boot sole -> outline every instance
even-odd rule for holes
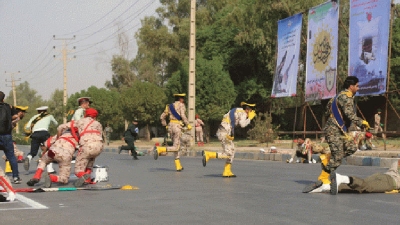
[[[233,175],[229,176],[222,176],[225,178],[233,178],[238,177],[236,175]]]
[[[206,166],[207,161],[206,163],[206,157],[204,154],[202,160],[203,167],[207,167]]]
[[[35,184],[39,183],[39,180],[34,180],[32,179],[28,181],[27,184],[29,186],[34,186]]]
[[[84,175],[80,178],[74,182],[74,186],[77,187],[81,187],[89,177],[89,176],[90,175],[86,174]]]
[[[30,166],[29,158],[26,158],[24,161],[24,167],[25,171],[28,171]]]
[[[330,187],[331,185],[331,189],[330,191],[331,195],[337,195],[338,191],[337,181],[336,177],[336,173],[334,170],[330,175],[330,180],[331,182]]]
[[[320,180],[316,181],[316,182],[306,186],[302,191],[302,193],[308,193],[322,186],[323,184],[321,180]]]
[[[50,188],[52,184],[51,179],[50,181],[50,177],[51,176],[47,175],[45,177],[44,187],[46,188]]]
[[[153,153],[154,157],[154,159],[157,160],[158,158],[158,152],[156,147],[154,147],[153,151],[154,155]]]

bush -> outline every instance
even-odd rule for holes
[[[272,122],[272,118],[271,116],[267,114],[259,113],[253,120],[255,124],[255,125],[252,129],[248,131],[249,138],[252,140],[256,140],[260,143],[262,143],[273,142],[276,137],[277,136],[275,132],[278,127],[277,128],[273,128]]]

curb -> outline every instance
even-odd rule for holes
[[[389,167],[394,161],[398,161],[400,166],[400,154],[394,153],[383,153],[376,156],[357,156],[355,155],[349,156],[342,160],[342,165],[367,166],[385,167]],[[284,162],[291,157],[291,154],[285,153],[266,153],[258,152],[260,153],[248,152],[235,152],[235,159],[255,160],[259,160],[278,161]],[[181,156],[194,157],[202,157],[202,151],[188,151],[181,154]],[[146,155],[152,155],[152,147],[150,148],[138,148],[138,150]],[[114,153],[118,153],[118,148],[113,148],[107,147],[103,149],[103,152]],[[319,154],[313,154],[312,157],[314,159],[320,164]]]

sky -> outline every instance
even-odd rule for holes
[[[112,73],[110,63],[112,56],[120,52],[117,44],[118,28],[118,23],[130,38],[130,59],[134,58],[137,51],[137,45],[133,35],[141,26],[140,20],[147,16],[156,16],[155,10],[160,6],[159,0],[86,0],[82,1],[76,0],[46,0],[26,1],[0,0],[0,90],[7,95],[11,92],[11,77],[13,73],[16,85],[26,81],[30,84],[30,88],[36,90],[43,99],[48,100],[56,89],[63,90],[63,65],[61,51],[63,47],[64,39],[71,39],[75,36],[74,40],[66,40],[67,49],[72,50],[68,53],[67,74],[67,90],[68,96],[92,86],[102,88],[107,80],[111,80]],[[400,3],[400,0],[395,0],[395,3]]]
[[[9,95],[11,89],[11,79],[14,75],[15,85],[27,81],[32,89],[36,90],[44,100],[49,100],[55,89],[64,90],[62,51],[65,41],[68,50],[67,71],[67,90],[68,96],[92,86],[102,88],[107,80],[111,80],[112,73],[110,62],[113,55],[120,53],[117,42],[119,28],[129,36],[129,58],[133,59],[138,51],[134,35],[141,26],[141,20],[148,16],[156,16],[155,9],[161,6],[158,0],[87,0],[83,1],[75,0],[54,0],[22,1],[0,0],[0,90]]]

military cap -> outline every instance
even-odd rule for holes
[[[243,106],[255,107],[256,105],[257,104],[252,104],[244,102],[242,102],[241,101],[240,106],[244,107]]]
[[[92,103],[92,100],[91,102],[90,97],[81,97],[77,99],[78,104],[79,106],[82,102],[86,101],[90,103]]]
[[[38,111],[46,111],[48,108],[48,106],[42,106],[35,109]]]
[[[28,110],[29,107],[27,106],[15,106],[15,107],[17,110],[25,112],[27,110]]]
[[[182,93],[178,94],[173,94],[174,97],[184,97],[187,95],[185,93]]]
[[[377,112],[381,112],[381,109],[379,108],[378,107]]]

